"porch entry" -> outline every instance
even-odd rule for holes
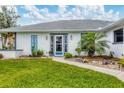
[[[63,54],[63,36],[61,35],[56,35],[55,38],[55,48],[54,55],[57,56],[62,56]]]
[[[67,34],[51,34],[51,50],[53,54],[53,56],[63,56],[66,51],[67,53]]]

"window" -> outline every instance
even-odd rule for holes
[[[116,43],[120,42],[118,43],[123,42],[123,29],[121,29],[123,28],[119,29],[115,31],[114,32],[114,42]]]

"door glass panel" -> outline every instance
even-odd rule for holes
[[[56,51],[62,51],[62,46],[61,45],[57,45],[56,47]]]
[[[62,42],[62,37],[61,36],[57,36],[56,39],[56,44],[61,44]]]
[[[56,51],[62,51],[62,36],[56,36]]]
[[[32,51],[36,51],[37,49],[37,35],[32,35],[31,38],[31,49]]]

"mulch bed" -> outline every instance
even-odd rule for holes
[[[83,57],[79,57],[67,59],[67,60],[72,61],[80,62],[83,63],[83,59],[89,60],[88,61],[88,62],[84,64],[94,65],[95,66],[107,68],[119,70],[119,64],[118,64],[120,60],[119,58],[112,58],[108,56],[96,56],[92,57],[84,56]],[[105,65],[104,63],[103,65],[103,61],[106,60],[110,62],[110,63]],[[114,64],[113,65],[113,63],[114,63]]]

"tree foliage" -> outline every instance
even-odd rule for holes
[[[108,41],[103,39],[105,36],[105,34],[101,32],[89,32],[87,33],[86,33],[82,35],[80,43],[82,51],[84,51],[89,55],[87,56],[92,56],[96,53],[95,52],[101,55],[101,54],[105,53],[105,48],[109,48]]]
[[[13,6],[9,6],[9,8],[6,6],[1,6],[0,17],[0,29],[12,27],[15,27],[17,24],[17,19],[20,17],[16,12]]]
[[[8,28],[17,26],[17,20],[20,16],[16,13],[15,8],[12,6],[1,6],[0,9],[1,7],[0,16],[0,29]],[[6,32],[4,32],[1,34],[2,38],[2,48],[5,49],[6,49],[7,46],[6,46],[8,35],[8,33]]]

